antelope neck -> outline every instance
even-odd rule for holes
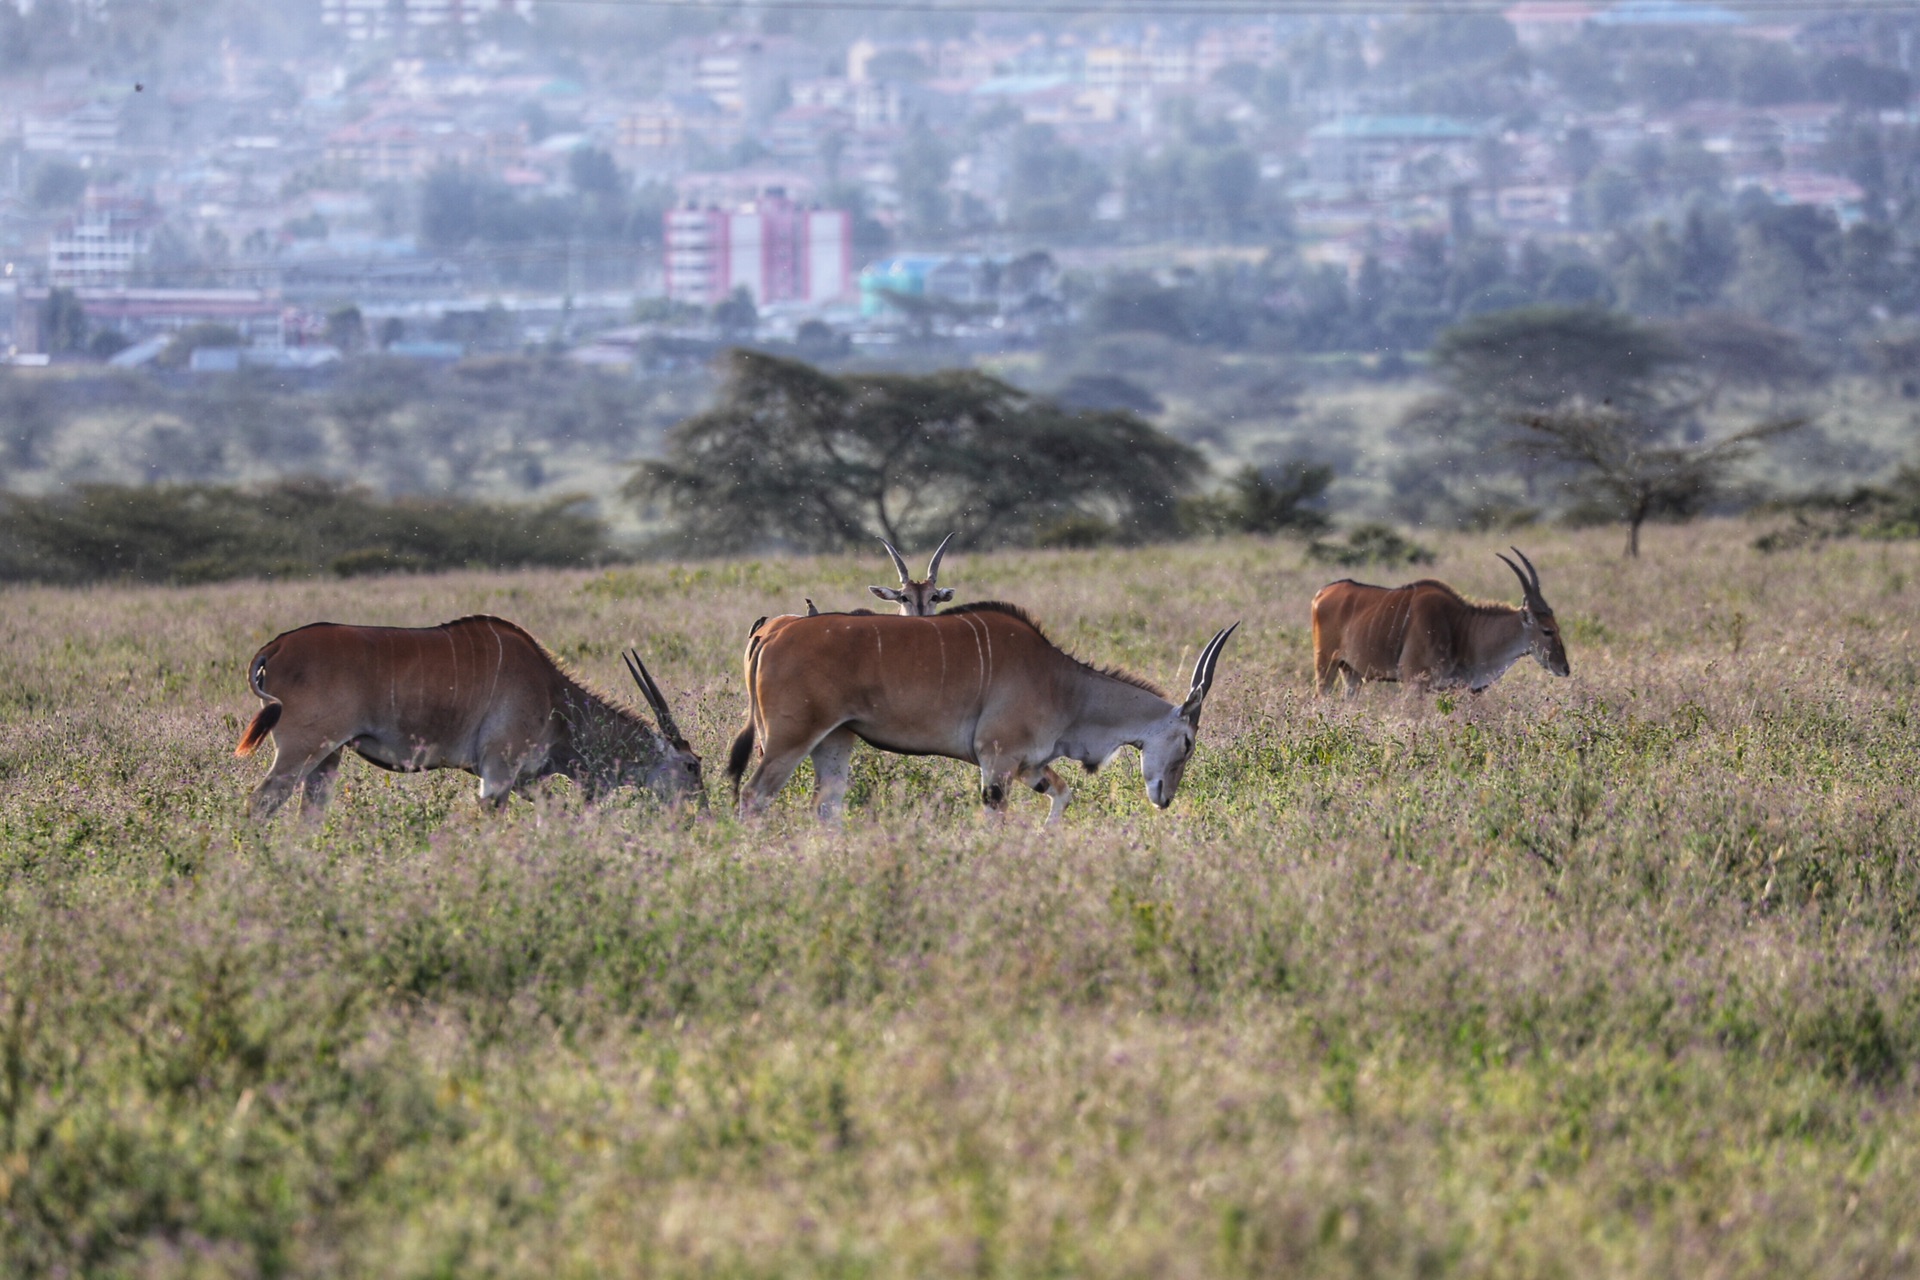
[[[1152,724],[1165,717],[1175,705],[1140,687],[1096,672],[1077,670],[1072,706],[1071,728],[1059,745],[1059,754],[1092,766],[1099,765],[1122,746],[1139,744]]]
[[[1531,644],[1523,610],[1516,609],[1512,613],[1475,615],[1470,623],[1473,633],[1472,651],[1479,656],[1479,662],[1466,673],[1468,683],[1472,688],[1481,689],[1493,683],[1530,650]]]

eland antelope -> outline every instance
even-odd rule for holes
[[[1312,600],[1311,617],[1318,692],[1329,693],[1336,676],[1344,672],[1349,696],[1361,681],[1399,681],[1427,691],[1466,688],[1478,694],[1500,678],[1516,661],[1529,653],[1554,676],[1568,676],[1570,669],[1554,613],[1540,592],[1538,571],[1518,548],[1511,548],[1526,566],[1526,572],[1504,555],[1498,556],[1519,577],[1524,593],[1521,607],[1468,601],[1446,583],[1426,579],[1392,589],[1343,579],[1321,589]]]
[[[1177,703],[1137,676],[1087,665],[1054,645],[1033,620],[1015,605],[987,602],[964,605],[921,620],[874,614],[791,615],[765,620],[751,634],[744,659],[750,719],[733,744],[728,768],[743,815],[764,810],[805,756],[815,764],[817,813],[829,822],[839,816],[847,786],[850,756],[856,740],[900,754],[945,756],[979,766],[982,800],[992,811],[1004,810],[1012,784],[1019,783],[1051,798],[1048,822],[1058,821],[1073,793],[1050,764],[1065,757],[1079,761],[1091,774],[1124,745],[1140,749],[1148,799],[1159,809],[1171,805],[1189,759],[1220,653],[1238,623],[1217,633],[1198,657],[1185,699]],[[757,741],[763,758],[743,790],[740,784]]]
[[[271,817],[298,786],[304,789],[303,811],[316,818],[325,807],[345,749],[393,772],[456,768],[479,775],[479,798],[498,807],[521,781],[554,774],[568,775],[594,798],[621,785],[647,785],[669,803],[692,797],[705,804],[700,760],[679,731],[664,697],[634,651],[623,655],[630,673],[653,712],[659,727],[579,684],[538,641],[517,625],[496,617],[470,616],[429,628],[403,628],[317,623],[281,634],[259,649],[248,666],[248,686],[264,702],[234,752],[247,757],[271,733],[276,755],[268,775],[250,795],[250,817],[259,822]]]
[[[899,575],[901,585],[898,589],[874,585],[869,585],[869,591],[878,598],[898,604],[899,616],[930,616],[937,612],[936,606],[950,601],[956,593],[950,588],[937,587],[938,568],[945,551],[954,535],[950,533],[941,543],[931,558],[926,579],[914,580],[905,561],[889,541],[882,539]],[[821,612],[811,598],[805,598],[807,617],[819,616]],[[853,610],[862,614],[870,611]]]
[[[912,579],[907,563],[888,540],[882,540],[897,570],[901,584],[898,589],[871,584],[868,589],[875,597],[898,604],[900,616],[926,617],[936,613],[938,605],[951,601],[955,593],[952,588],[937,587],[937,576],[941,560],[954,535],[950,532],[932,555],[925,579]]]

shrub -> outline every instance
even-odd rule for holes
[[[421,572],[466,567],[569,566],[610,559],[603,523],[579,510],[578,498],[529,507],[436,500],[378,501],[363,492],[306,480],[257,491],[202,485],[142,487],[93,485],[49,497],[0,497],[0,579],[72,583],[117,579],[151,582],[202,582],[244,577],[308,576],[328,571],[344,576],[395,571]]]
[[[1848,495],[1819,495],[1779,504],[1770,509],[1790,516],[1790,522],[1755,539],[1754,546],[1765,553],[1843,538],[1856,537],[1878,540],[1906,540],[1920,538],[1920,467],[1906,466],[1884,487],[1860,486]]]
[[[1295,462],[1263,471],[1248,466],[1241,469],[1219,493],[1184,498],[1177,509],[1182,530],[1190,534],[1269,533],[1287,532],[1314,535],[1329,527],[1328,518],[1317,508],[1333,478],[1332,467],[1304,462]]]
[[[1315,539],[1308,547],[1309,558],[1317,562],[1344,567],[1379,565],[1390,567],[1432,563],[1435,557],[1430,550],[1406,538],[1388,525],[1367,522],[1352,529],[1342,544]]]

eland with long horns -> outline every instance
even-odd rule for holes
[[[422,629],[317,623],[284,633],[264,645],[248,664],[248,685],[263,702],[234,752],[247,756],[271,733],[275,748],[274,764],[250,797],[250,816],[265,821],[300,787],[305,814],[316,819],[325,807],[344,751],[350,750],[380,768],[404,772],[455,767],[478,775],[480,800],[499,807],[520,782],[555,774],[569,776],[592,798],[623,785],[645,785],[671,804],[690,798],[706,804],[700,760],[683,737],[658,686],[634,650],[622,656],[659,726],[580,685],[525,629],[497,617],[477,615]]]
[[[744,815],[767,807],[802,759],[811,756],[815,771],[817,812],[824,821],[838,819],[847,786],[851,753],[857,741],[902,754],[946,756],[979,766],[982,800],[990,810],[1002,811],[1016,782],[1050,798],[1049,823],[1059,819],[1073,793],[1050,764],[1070,757],[1092,772],[1125,745],[1140,749],[1148,799],[1163,810],[1172,803],[1191,755],[1220,652],[1237,623],[1217,633],[1197,658],[1187,694],[1177,703],[1143,679],[1084,663],[1055,646],[1032,619],[1016,606],[990,602],[955,607],[926,619],[870,614],[787,615],[761,621],[750,636],[744,660],[750,719],[733,744],[728,769]],[[740,788],[757,741],[760,766]]]
[[[1336,677],[1344,675],[1349,696],[1361,681],[1398,681],[1426,691],[1465,688],[1477,694],[1493,684],[1520,658],[1530,654],[1552,675],[1565,677],[1570,668],[1554,613],[1541,592],[1538,572],[1524,554],[1512,547],[1526,571],[1502,554],[1498,556],[1518,576],[1524,592],[1521,606],[1472,602],[1441,581],[1423,580],[1392,589],[1344,579],[1325,586],[1312,600],[1311,613],[1317,687],[1322,694],[1330,692]]]

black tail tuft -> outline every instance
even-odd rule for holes
[[[735,800],[737,802],[742,778],[746,771],[751,755],[755,737],[753,725],[750,721],[736,737],[732,745],[727,766],[727,775],[731,782]]]

